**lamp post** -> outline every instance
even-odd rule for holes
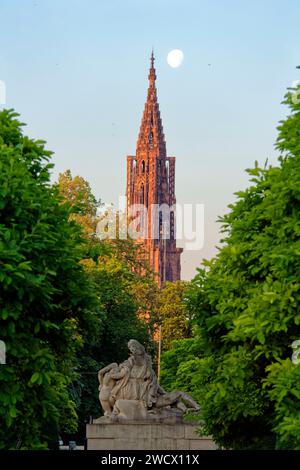
[[[158,363],[157,372],[157,376],[158,384],[160,380],[161,358],[161,354],[162,336],[162,327],[163,326],[159,325],[159,333],[158,350]]]

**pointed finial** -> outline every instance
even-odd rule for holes
[[[154,54],[154,50],[152,46],[151,59],[151,68],[154,68],[154,60],[155,62]]]
[[[154,51],[152,47],[152,51],[150,59],[151,60],[151,64],[148,77],[149,79],[150,85],[154,85],[156,79],[156,75],[154,65],[155,58],[154,57]]]

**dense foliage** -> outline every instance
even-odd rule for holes
[[[198,329],[194,339],[176,342],[173,349],[165,354],[162,375],[163,385],[172,388],[183,388],[191,392],[200,402],[205,423],[203,431],[212,435],[221,446],[240,449],[279,448],[300,449],[300,365],[292,362],[292,341],[300,339],[300,284],[299,280],[300,264],[300,100],[295,99],[295,91],[290,91],[284,102],[290,106],[291,114],[280,124],[277,146],[281,153],[278,167],[259,168],[258,163],[249,172],[252,184],[245,190],[237,193],[238,200],[230,206],[230,212],[221,219],[224,235],[224,244],[215,258],[205,264],[193,281],[187,300],[190,313],[195,317]]]
[[[85,255],[85,244],[78,225],[69,221],[70,206],[62,203],[57,188],[53,188],[49,183],[51,153],[45,150],[43,142],[30,139],[23,135],[17,114],[10,111],[1,111],[0,116],[0,335],[7,347],[7,364],[0,366],[0,421],[0,448],[34,448],[52,445],[58,441],[58,430],[76,429],[77,423],[75,403],[70,397],[68,387],[73,377],[73,368],[76,364],[75,356],[87,333],[91,335],[97,323],[97,300],[90,281],[79,262]]]
[[[186,338],[191,336],[191,327],[189,319],[189,313],[184,302],[185,292],[189,283],[185,281],[177,281],[175,282],[166,282],[161,290],[158,292],[156,306],[156,315],[157,323],[161,326],[162,344],[162,350],[166,350],[171,347],[173,340]]]

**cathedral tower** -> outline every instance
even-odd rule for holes
[[[165,281],[175,281],[180,279],[181,268],[180,259],[182,249],[176,247],[175,220],[175,157],[167,156],[165,139],[157,97],[156,80],[156,74],[154,66],[154,56],[152,51],[150,69],[148,77],[149,81],[148,92],[137,142],[136,155],[127,157],[127,184],[126,191],[128,220],[134,220],[138,213],[140,220],[139,228],[141,232],[140,240],[144,245],[149,257],[150,264],[154,271],[159,274],[158,283],[160,288]],[[141,208],[138,212],[132,208],[138,208],[137,204],[145,208],[145,214]]]

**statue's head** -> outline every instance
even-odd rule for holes
[[[114,363],[113,368],[112,366],[111,371],[113,374],[116,373],[120,372],[120,369],[117,363]]]
[[[145,355],[146,353],[144,346],[137,341],[138,340],[130,339],[128,343],[128,347],[132,354],[134,355],[136,354],[141,355]]]

